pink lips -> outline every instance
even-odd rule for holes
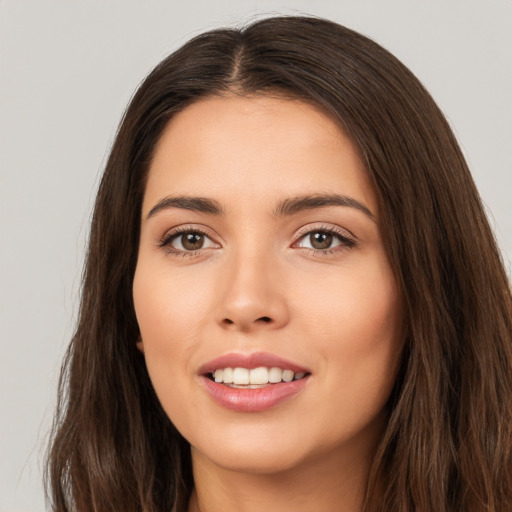
[[[202,366],[198,371],[201,383],[214,401],[222,407],[239,412],[261,412],[276,406],[293,397],[305,387],[309,379],[309,375],[301,379],[288,382],[277,383],[254,389],[238,388],[232,388],[221,383],[215,383],[208,376],[217,369],[241,367],[251,369],[259,367],[278,367],[284,369],[289,369],[295,372],[302,372],[309,373],[308,369],[269,353],[254,353],[252,354],[228,354],[215,359]]]

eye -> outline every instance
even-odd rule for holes
[[[331,229],[317,229],[315,230],[311,230],[304,234],[299,239],[293,246],[296,247],[310,249],[317,251],[323,251],[327,252],[338,247],[344,247],[351,248],[355,246],[355,241],[347,236],[340,233],[338,233]]]
[[[192,253],[204,249],[220,247],[220,246],[202,231],[188,229],[186,230],[173,231],[165,235],[160,245],[171,252],[180,253]]]

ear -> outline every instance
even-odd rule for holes
[[[140,335],[136,343],[137,348],[140,352],[144,354],[144,344]]]

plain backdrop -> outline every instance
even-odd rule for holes
[[[322,1],[190,0],[185,1],[129,0],[0,0],[0,266],[0,512],[41,512],[45,509],[41,478],[41,462],[54,407],[60,361],[73,330],[77,310],[81,271],[91,209],[98,180],[122,112],[137,85],[158,61],[194,35],[217,26],[236,25],[267,15],[307,13],[328,17],[370,36],[399,57],[424,83],[447,116],[461,144],[490,216],[510,274],[512,255],[512,0],[326,0]]]

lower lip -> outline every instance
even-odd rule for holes
[[[202,382],[205,388],[213,400],[218,404],[224,408],[239,412],[261,412],[272,408],[290,399],[299,393],[305,386],[310,376],[289,382],[283,382],[276,384],[270,384],[265,387],[252,389],[240,388],[233,388],[213,381],[203,375]]]

